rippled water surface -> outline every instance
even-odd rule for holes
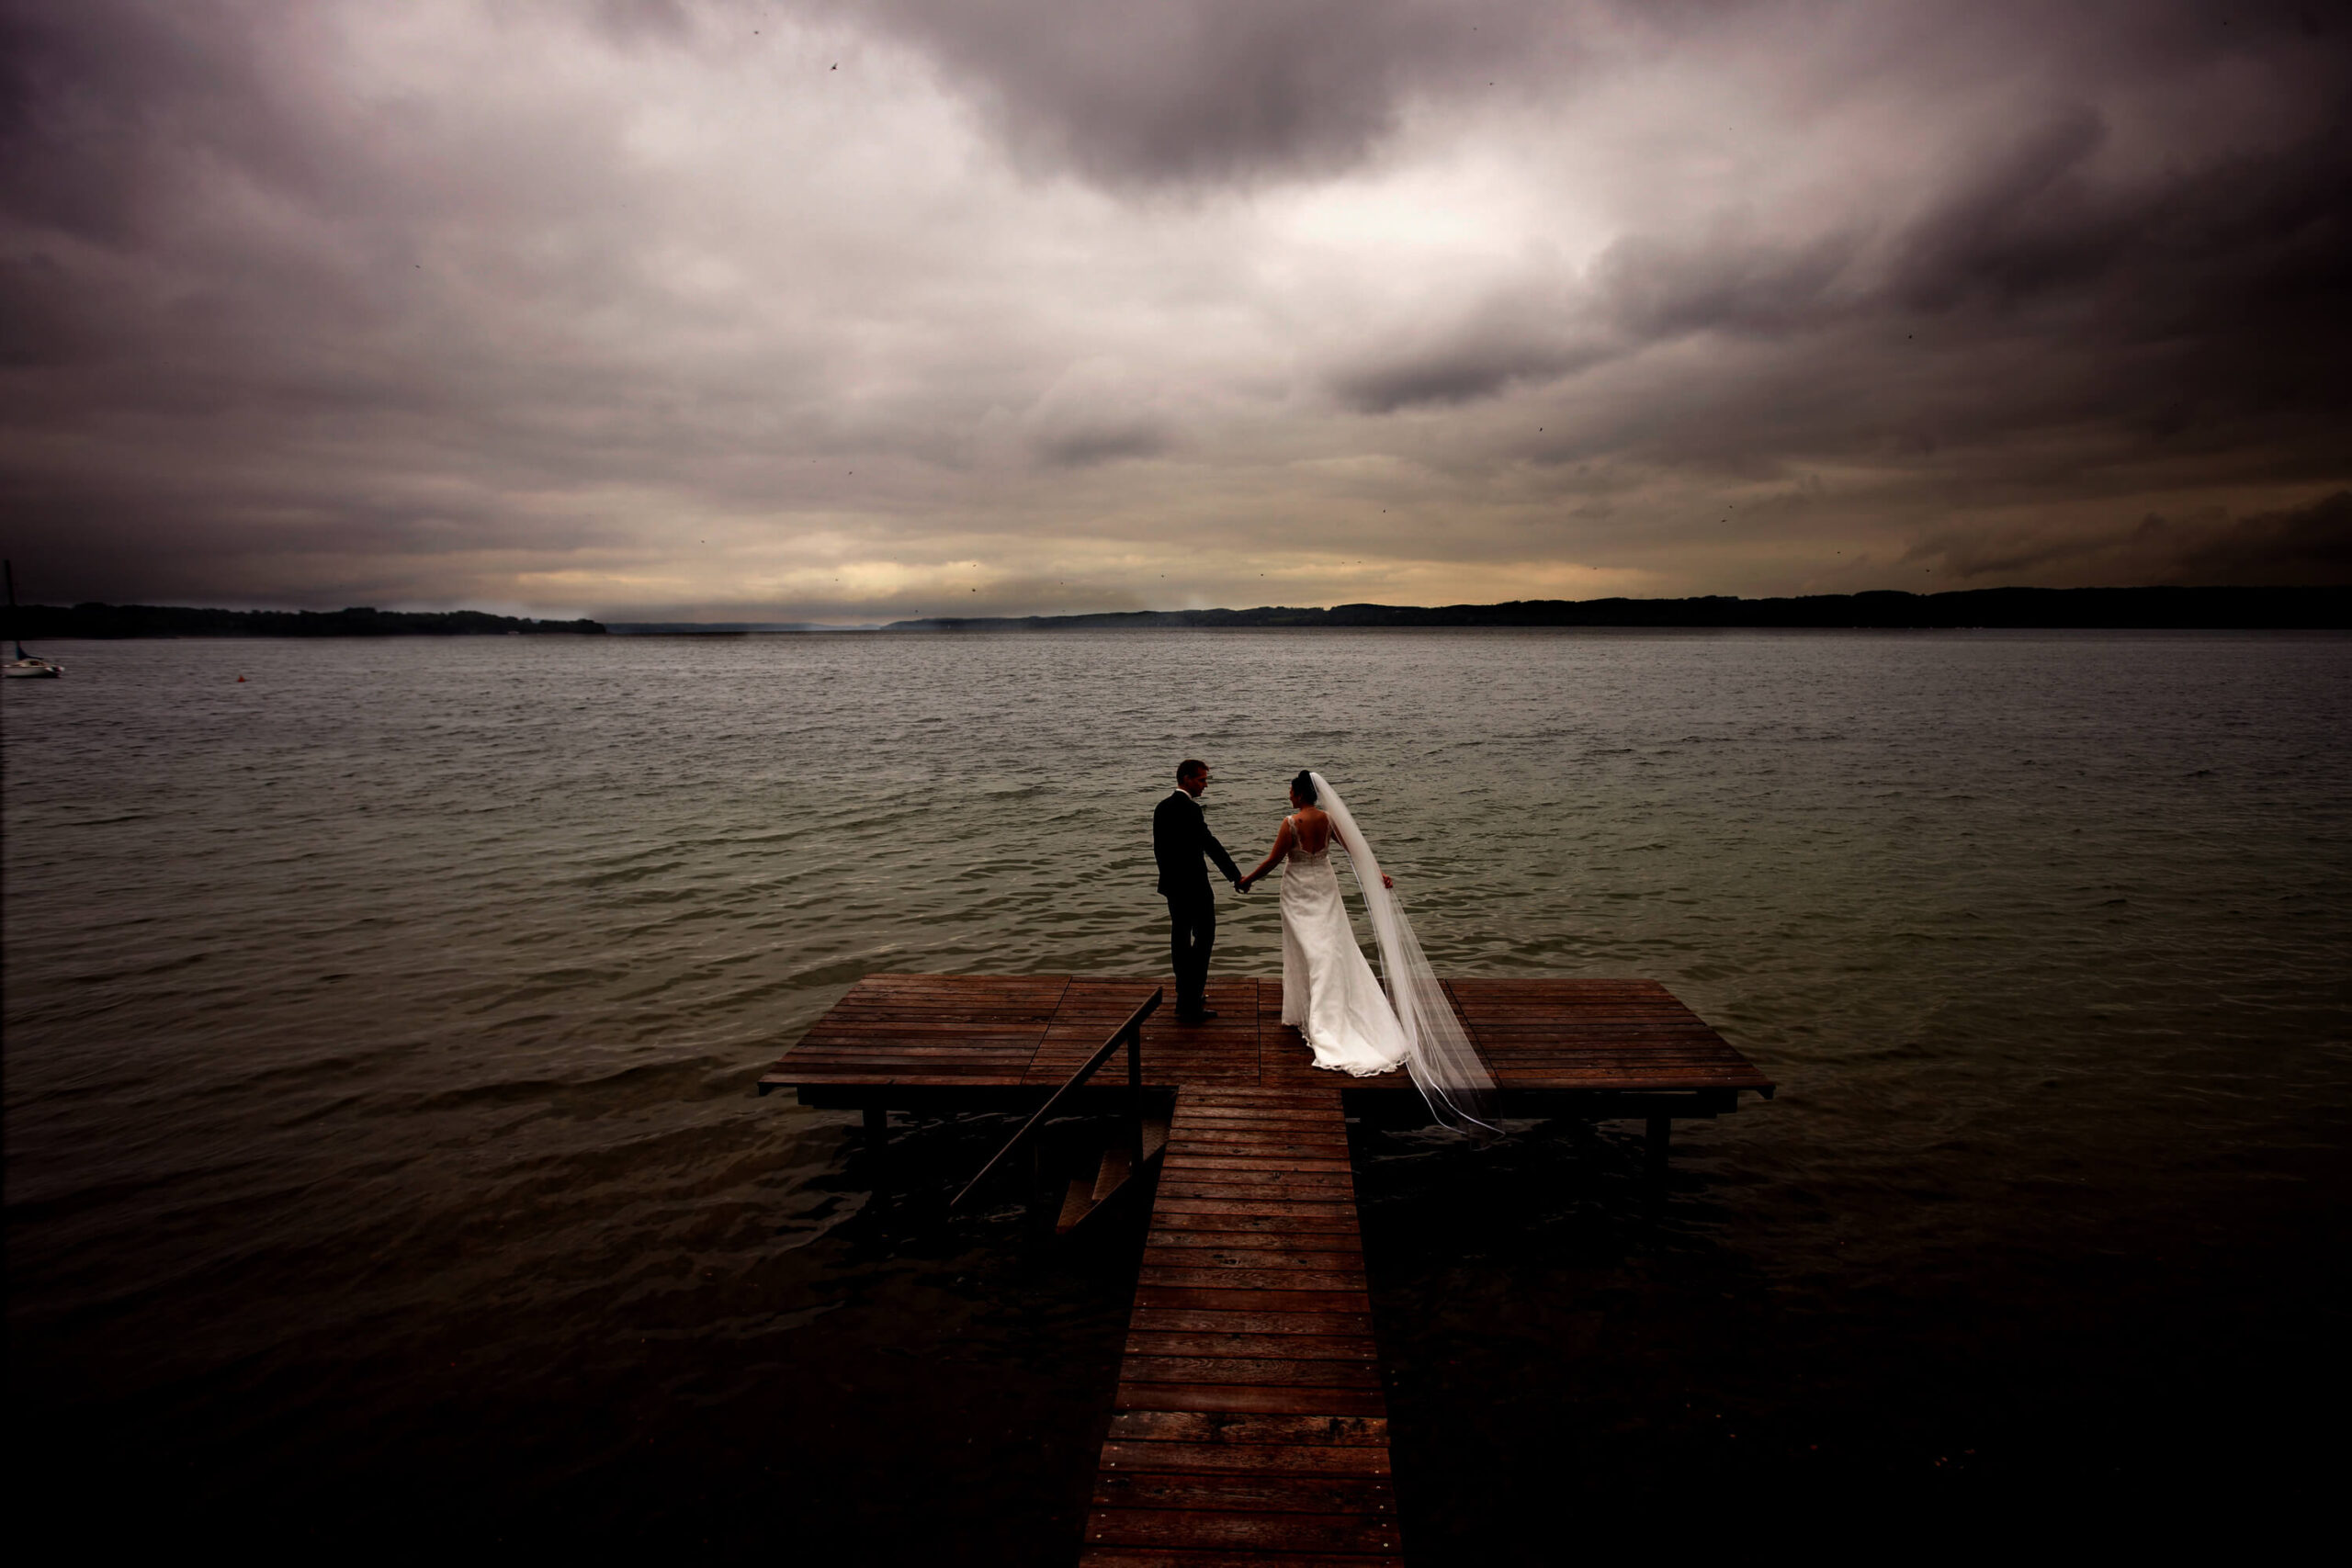
[[[1416,1562],[1548,1561],[1608,1531],[1743,1526],[1769,1511],[1924,1507],[1971,1518],[2032,1505],[2286,1507],[2320,1483],[2301,1420],[2341,1398],[2352,1041],[2352,642],[2341,637],[2037,634],[1665,636],[1493,632],[57,644],[66,681],[6,683],[6,1177],[11,1435],[19,1483],[177,1540],[570,1542],[814,1560],[1070,1561],[1125,1316],[1136,1234],[1057,1247],[1016,1201],[950,1224],[935,1203],[1006,1132],[992,1116],[921,1123],[878,1171],[845,1116],[752,1096],[757,1074],[858,976],[876,970],[1157,972],[1166,958],[1147,817],[1181,754],[1212,760],[1211,823],[1247,864],[1264,850],[1297,767],[1329,772],[1383,849],[1442,972],[1657,977],[1779,1080],[1779,1099],[1681,1132],[1668,1190],[1645,1191],[1632,1128],[1529,1124],[1486,1151],[1410,1130],[1359,1129],[1357,1158],[1408,1539]],[[1218,973],[1279,971],[1271,897],[1226,903]]]

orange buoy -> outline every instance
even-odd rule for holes
[[[241,674],[237,679],[237,683],[245,683],[246,678]]]

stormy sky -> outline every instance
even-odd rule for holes
[[[2352,581],[2352,35],[2323,6],[2038,0],[1928,4],[1625,0],[56,0],[0,6],[0,483],[7,549],[32,600],[483,608],[623,618],[868,620],[919,614],[2048,584]]]

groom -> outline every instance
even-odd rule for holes
[[[1204,761],[1189,758],[1177,767],[1177,790],[1160,802],[1152,818],[1159,891],[1166,897],[1170,909],[1171,954],[1177,987],[1176,1018],[1181,1023],[1197,1023],[1217,1016],[1204,1007],[1204,990],[1216,929],[1214,896],[1202,861],[1204,853],[1239,891],[1240,876],[1227,852],[1208,830],[1198,798],[1208,784],[1209,771]]]

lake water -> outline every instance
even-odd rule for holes
[[[2001,1519],[2041,1506],[2276,1517],[2332,1490],[2337,1441],[2303,1435],[2342,1398],[2352,1111],[2352,639],[2329,636],[1452,632],[60,643],[66,680],[5,685],[8,1389],[17,1485],[112,1534],[336,1547],[472,1543],[1027,1564],[1074,1556],[1140,1236],[1055,1246],[1015,1202],[945,1224],[934,1205],[1006,1133],[999,1117],[925,1122],[898,1140],[884,1195],[847,1115],[753,1096],[757,1075],[857,977],[876,970],[1157,972],[1166,963],[1147,818],[1180,755],[1211,760],[1210,822],[1246,866],[1264,852],[1296,768],[1329,773],[1383,851],[1441,973],[1657,977],[1779,1080],[1778,1100],[1681,1130],[1664,1197],[1644,1191],[1636,1126],[1523,1124],[1498,1148],[1361,1127],[1355,1150],[1408,1543],[1417,1562],[1542,1562],[1670,1526],[1728,1544],[1763,1517]],[[1226,901],[1217,973],[1279,973],[1275,900]]]

